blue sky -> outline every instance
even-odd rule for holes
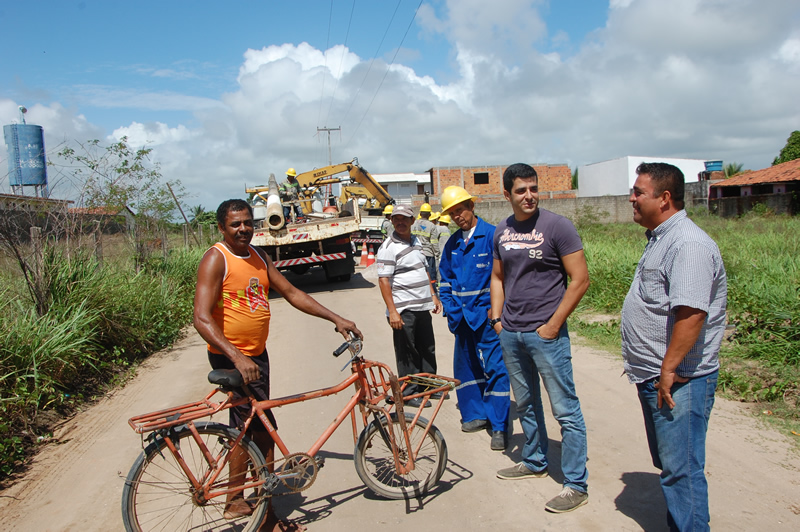
[[[371,172],[422,172],[433,166],[508,164],[514,162],[584,164],[630,155],[724,159],[755,169],[769,165],[792,131],[800,128],[800,2],[780,0],[616,0],[506,1],[460,0],[355,0],[274,2],[146,1],[135,2],[33,1],[0,3],[0,43],[5,51],[0,72],[0,122],[18,122],[20,104],[28,107],[27,121],[45,127],[47,148],[95,137],[107,142],[125,135],[136,145],[150,145],[166,179],[180,179],[195,198],[188,201],[212,207],[222,199],[243,194],[243,184],[265,181],[270,171],[280,176],[289,165],[304,171],[327,163],[327,146],[315,135],[317,127],[342,127],[342,134],[332,134],[334,163],[357,157]],[[5,146],[0,146],[0,192],[7,191]]]

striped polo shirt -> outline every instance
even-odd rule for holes
[[[384,241],[378,251],[376,259],[377,276],[390,279],[393,301],[399,314],[407,310],[414,311],[428,311],[434,308],[430,282],[426,269],[427,265],[418,238],[413,236],[410,243],[400,238],[393,230],[391,235]]]
[[[621,325],[624,366],[630,381],[636,384],[659,376],[662,362],[674,328],[676,307],[685,306],[704,311],[707,315],[698,339],[676,369],[678,376],[690,378],[710,374],[719,368],[718,355],[725,328],[727,293],[726,273],[718,246],[708,235],[688,218],[685,211],[681,210],[653,230],[646,232],[648,243],[638,264],[632,284],[623,304]]]

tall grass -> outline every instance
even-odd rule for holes
[[[11,471],[30,443],[48,427],[40,419],[43,412],[68,408],[77,400],[96,392],[109,379],[128,364],[172,343],[191,318],[195,276],[202,250],[175,251],[166,259],[152,259],[136,274],[132,268],[115,264],[99,265],[91,255],[73,251],[68,257],[60,248],[46,248],[44,261],[50,310],[40,318],[30,302],[19,296],[25,292],[14,288],[14,278],[6,278],[5,302],[0,311],[0,423],[0,478]]]
[[[712,216],[693,216],[694,221],[716,241],[721,251],[728,278],[728,323],[736,328],[729,342],[723,347],[723,366],[720,379],[721,385],[736,388],[745,399],[774,399],[792,397],[794,416],[798,417],[796,399],[800,392],[798,377],[800,373],[800,219],[782,216],[764,216],[751,215],[736,219],[722,219]],[[635,224],[613,224],[604,226],[594,225],[581,228],[592,284],[581,304],[581,310],[615,314],[620,312],[637,264],[645,245],[644,229]],[[619,322],[599,324],[580,324],[582,333],[619,348]]]

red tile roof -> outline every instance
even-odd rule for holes
[[[800,158],[792,161],[787,162],[764,169],[755,171],[746,172],[713,184],[710,187],[745,186],[760,184],[800,181]]]

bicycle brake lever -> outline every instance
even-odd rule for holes
[[[359,356],[359,353],[358,352],[352,356],[350,360],[344,365],[340,371],[341,372],[343,371],[350,366],[353,361]]]
[[[347,347],[353,354],[353,355],[344,367],[339,371],[343,371],[359,356],[362,349],[362,341],[351,334],[352,338],[351,341],[346,343]]]

